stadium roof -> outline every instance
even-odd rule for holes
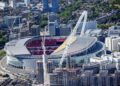
[[[79,51],[79,53],[83,51],[88,49],[89,48],[94,45],[97,40],[97,38],[93,37],[78,37],[75,39],[73,39],[71,45],[69,46],[68,53],[66,54],[70,55],[77,54]],[[63,43],[58,49],[54,51],[51,55],[62,55],[64,51],[65,47],[66,44]]]
[[[7,43],[5,47],[6,50],[12,55],[28,55],[29,54],[30,56],[30,53],[27,48],[26,49],[25,42],[30,39],[32,38],[24,38],[26,39],[14,40],[13,40]]]

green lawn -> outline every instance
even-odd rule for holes
[[[6,54],[6,52],[4,50],[0,50],[0,61]]]

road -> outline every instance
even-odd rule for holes
[[[10,78],[13,79],[19,78],[20,79],[24,80],[29,79],[29,77],[30,71],[26,71],[22,69],[13,67],[6,64],[6,58],[5,56],[2,60],[1,58],[0,65],[0,71],[1,73],[10,75]]]

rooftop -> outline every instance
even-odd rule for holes
[[[10,53],[14,55],[26,55],[30,54],[30,53],[26,47],[25,45],[24,45],[27,40],[32,39],[30,38],[27,38],[23,39],[13,40],[7,43],[6,44],[4,49],[8,51]]]
[[[93,45],[94,45],[94,43],[98,40],[94,37],[78,37],[74,39],[73,38],[67,54],[69,54],[69,55],[74,53],[75,55],[78,51],[81,52],[85,50]],[[56,51],[51,54],[53,55],[62,55],[66,46],[66,45],[65,41]],[[67,40],[67,42],[68,42],[68,41]]]

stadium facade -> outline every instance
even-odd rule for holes
[[[25,38],[17,40],[13,40],[7,43],[6,44],[4,48],[7,54],[6,55],[7,60],[6,61],[8,65],[11,65],[15,67],[29,69],[35,69],[36,67],[36,63],[38,60],[42,60],[42,57],[43,51],[41,43],[42,41],[42,37],[27,37],[29,38]],[[104,44],[99,41],[98,41],[96,37],[80,36],[76,36],[72,38],[70,47],[67,53],[67,57],[68,56],[72,57],[70,58],[77,61],[75,62],[79,62],[82,59],[86,59],[95,56],[100,53],[103,52],[104,48]],[[46,51],[46,58],[47,56],[48,60],[52,60],[56,62],[59,62],[60,58],[61,58],[64,51],[65,47],[67,41],[66,40],[67,37],[46,37],[45,41]]]

